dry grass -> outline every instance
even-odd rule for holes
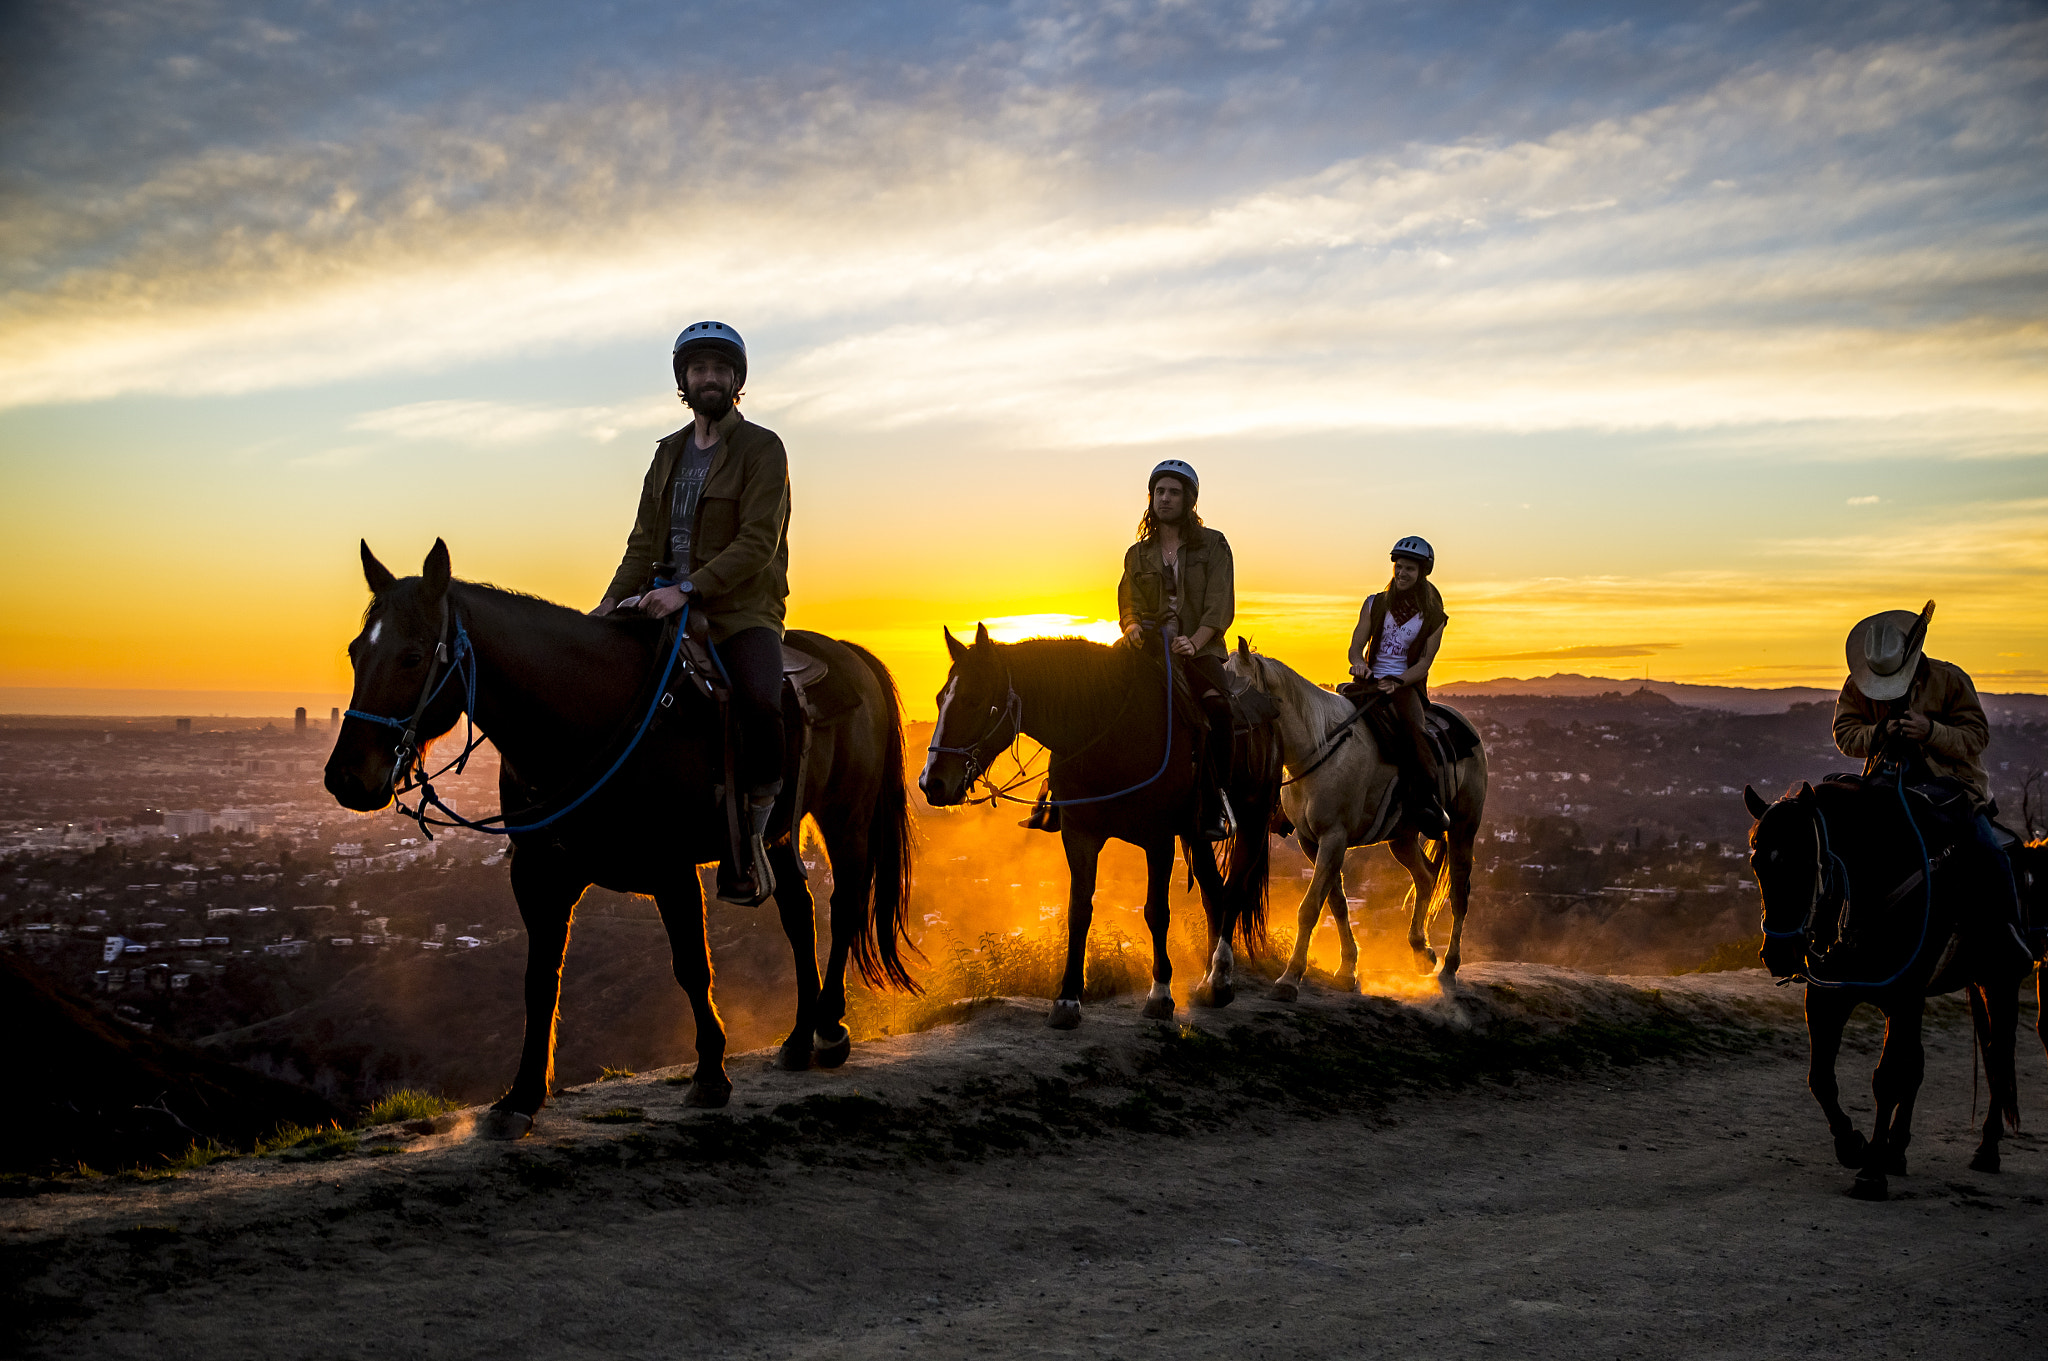
[[[857,1040],[925,1030],[949,1017],[961,1001],[1010,996],[1055,997],[1065,969],[1066,945],[1064,931],[1029,935],[1019,932],[983,934],[972,947],[952,939],[945,953],[934,952],[937,966],[922,978],[925,994],[914,997],[848,984],[846,1023]],[[1084,971],[1083,1002],[1098,1002],[1117,995],[1149,989],[1151,976],[1151,947],[1116,929],[1098,929],[1090,933]]]

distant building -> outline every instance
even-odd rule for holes
[[[184,810],[164,813],[162,825],[167,834],[178,836],[200,835],[213,830],[212,816],[204,810]],[[189,720],[180,720],[181,723],[189,724]]]
[[[192,730],[192,720],[188,718],[177,718],[175,722],[175,730],[178,735],[189,736]]]
[[[294,728],[295,735],[302,736],[307,732],[307,711],[304,706],[300,706],[295,709]]]
[[[246,809],[224,809],[213,818],[213,829],[237,833],[252,833],[257,830],[258,822],[256,815]]]
[[[338,729],[340,721],[341,713],[339,707],[332,707],[330,711],[330,729]]]

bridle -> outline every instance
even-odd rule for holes
[[[989,724],[973,742],[959,746],[946,746],[939,743],[940,730],[935,724],[932,740],[927,749],[928,755],[952,755],[961,757],[965,768],[963,788],[971,789],[979,776],[989,769],[994,756],[1014,744],[1022,732],[1022,700],[1015,687],[1013,671],[1005,666],[1006,699],[1001,706],[992,706]],[[991,755],[984,755],[996,733],[1007,725],[1010,730]]]
[[[431,664],[410,718],[403,720],[351,708],[343,715],[400,730],[387,787],[396,795],[418,787],[411,781],[418,768],[419,748],[417,734],[423,714],[449,682],[459,674],[464,677],[466,716],[474,709],[476,682],[475,655],[466,630],[444,594],[441,603],[441,627]],[[481,741],[472,737],[461,756],[451,763],[460,774],[460,766]],[[450,643],[451,628],[454,636],[452,650]]]

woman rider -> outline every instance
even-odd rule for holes
[[[1429,669],[1440,647],[1447,618],[1440,592],[1426,579],[1434,567],[1434,549],[1421,537],[1407,536],[1392,547],[1393,575],[1386,589],[1365,599],[1347,655],[1354,680],[1343,692],[1376,719],[1375,732],[1398,747],[1391,755],[1406,769],[1409,815],[1425,835],[1441,836],[1449,824],[1437,794],[1441,774],[1425,728],[1426,685]]]
[[[1234,821],[1223,789],[1228,782],[1232,734],[1223,637],[1234,617],[1234,568],[1231,550],[1223,534],[1204,525],[1195,510],[1200,480],[1188,462],[1168,458],[1151,470],[1148,505],[1139,523],[1137,540],[1126,552],[1118,594],[1120,622],[1125,639],[1136,648],[1151,645],[1146,633],[1155,631],[1172,653],[1176,667],[1185,671],[1207,715],[1208,731],[1201,775],[1200,831],[1211,841],[1231,836]]]

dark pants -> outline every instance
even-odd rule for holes
[[[740,630],[715,648],[731,686],[734,715],[740,739],[736,762],[736,780],[742,794],[758,792],[782,779],[785,741],[782,705],[782,646],[779,634],[771,628],[757,627]]]
[[[1434,751],[1426,735],[1426,710],[1420,686],[1404,685],[1386,695],[1378,690],[1376,680],[1366,679],[1345,684],[1339,691],[1365,713],[1367,722],[1381,742],[1383,753],[1423,781],[1427,791],[1434,795],[1440,784],[1440,770]]]
[[[1968,875],[1979,901],[1979,919],[1992,931],[2002,933],[2007,923],[2017,928],[2024,928],[2014,879],[2009,859],[1999,844],[1989,817],[1980,813],[1972,823],[1971,834],[1959,848],[1968,858]]]

